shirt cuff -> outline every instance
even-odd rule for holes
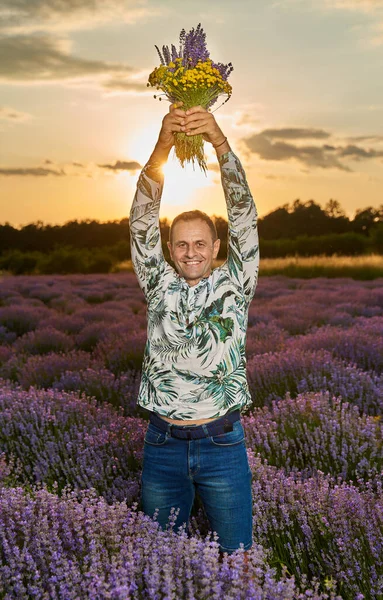
[[[141,172],[141,176],[145,175],[144,176],[154,182],[162,185],[164,180],[164,175],[161,167],[163,167],[164,163],[156,162],[148,162],[143,168]]]
[[[232,150],[231,150],[219,156],[218,161],[221,166],[225,164],[231,160],[238,160],[235,154]]]

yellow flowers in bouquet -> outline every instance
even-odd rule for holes
[[[178,51],[174,45],[162,47],[162,52],[156,47],[161,62],[160,66],[155,68],[150,75],[147,85],[163,91],[167,99],[172,102],[183,102],[182,109],[186,110],[198,105],[208,109],[216,102],[219,96],[226,95],[225,103],[230,97],[233,90],[227,80],[233,69],[232,64],[214,63],[210,58],[206,45],[206,35],[199,23],[196,29],[192,28],[187,34],[183,28],[180,34]],[[207,167],[205,160],[202,135],[188,136],[184,133],[175,133],[175,152],[183,167],[185,162],[198,163],[202,170],[206,171]]]

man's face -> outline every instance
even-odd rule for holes
[[[213,241],[212,233],[207,223],[199,218],[191,221],[178,221],[175,225],[172,231],[172,240],[168,244],[171,257],[175,265],[177,271],[187,282],[191,286],[196,285],[202,278],[206,277],[211,273],[213,261],[217,256],[220,245],[220,240]]]

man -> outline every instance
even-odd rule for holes
[[[252,546],[252,514],[251,473],[248,464],[240,411],[251,403],[246,376],[245,346],[248,308],[256,289],[259,261],[257,223],[257,212],[242,168],[212,114],[199,106],[185,111],[173,104],[163,120],[159,137],[153,152],[139,179],[130,217],[132,259],[135,271],[148,304],[148,338],[145,352],[138,403],[151,412],[145,440],[142,481],[142,508],[151,517],[157,509],[159,524],[165,529],[172,508],[179,511],[175,526],[188,522],[196,489],[201,499],[212,530],[217,532],[221,552],[233,553],[242,544],[245,551]],[[174,133],[183,131],[188,135],[201,134],[215,149],[220,166],[229,219],[228,258],[223,265],[213,270],[212,266],[220,245],[213,222],[201,211],[178,214],[172,225],[168,245],[175,270],[163,258],[159,225],[159,212],[163,181],[162,168],[174,143]]]

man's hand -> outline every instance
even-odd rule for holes
[[[215,147],[226,139],[222,131],[218,125],[212,113],[200,106],[196,106],[187,110],[184,114],[184,122],[181,122],[182,130],[188,135],[193,135],[202,134],[204,139],[209,142]]]
[[[159,137],[149,162],[160,164],[166,162],[170,151],[174,143],[174,133],[182,132],[189,136],[201,134],[205,140],[218,147],[216,151],[218,157],[224,153],[229,151],[230,147],[222,131],[219,127],[213,115],[201,106],[192,107],[186,111],[181,108],[183,103],[179,102],[170,105],[169,111],[163,119]]]
[[[179,108],[184,103],[179,102],[170,105],[169,111],[163,119],[161,128],[157,144],[162,148],[169,151],[174,144],[174,133],[185,131],[182,127],[185,119],[185,111]]]

